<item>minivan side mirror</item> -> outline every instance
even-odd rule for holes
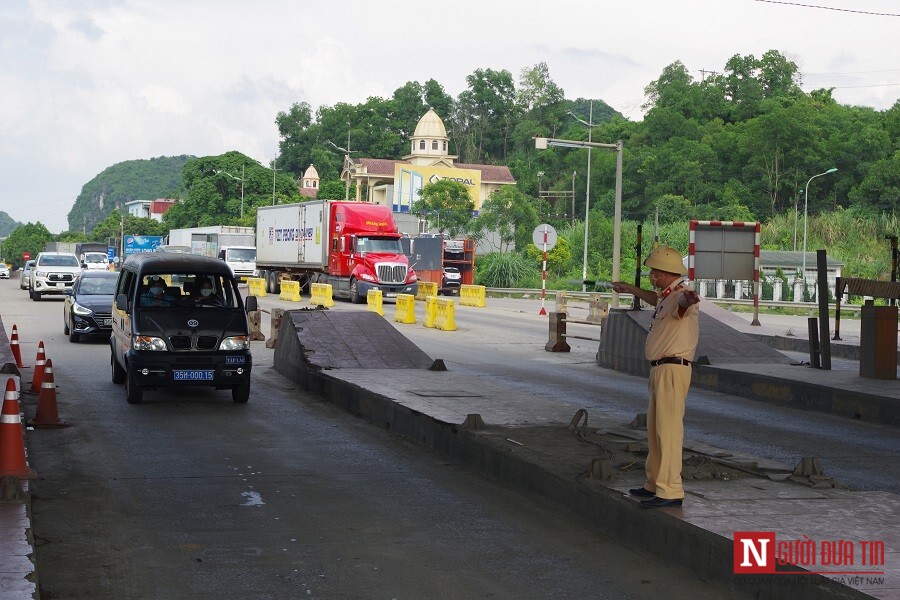
[[[126,311],[128,310],[128,299],[126,294],[118,294],[115,299],[115,305],[117,310]]]
[[[247,313],[254,312],[258,310],[258,302],[256,296],[248,296],[245,301],[245,310]]]

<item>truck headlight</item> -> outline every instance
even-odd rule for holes
[[[373,282],[377,281],[375,277],[369,274],[365,273],[364,273],[360,275],[361,278],[367,281]]]
[[[165,342],[162,338],[149,336],[135,335],[133,338],[132,348],[135,350],[154,351],[166,351],[167,349]]]
[[[45,277],[49,274],[48,273],[47,271],[41,271],[39,270],[35,272],[35,276],[40,277]]]
[[[410,269],[408,272],[408,282],[416,282],[417,280],[417,276],[415,272]]]
[[[219,349],[224,351],[243,350],[249,349],[249,343],[248,338],[245,334],[240,336],[233,336],[224,338],[220,344]]]
[[[73,303],[72,310],[75,314],[82,316],[88,316],[94,313],[92,310],[77,303]]]

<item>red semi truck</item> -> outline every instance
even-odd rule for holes
[[[369,289],[380,289],[386,299],[399,293],[415,294],[417,290],[417,277],[401,247],[401,238],[389,207],[370,203],[329,200],[314,200],[295,204],[258,207],[257,212],[257,268],[265,279],[267,292],[278,293],[282,279],[298,280],[305,291],[310,283],[331,283],[334,298],[347,298],[356,303],[365,301]]]

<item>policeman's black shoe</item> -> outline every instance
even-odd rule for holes
[[[629,495],[633,496],[645,498],[650,498],[655,497],[655,493],[649,491],[642,487],[638,488],[629,489]]]
[[[655,508],[678,507],[682,507],[683,499],[665,499],[654,496],[653,498],[641,501],[640,504],[643,508]]]

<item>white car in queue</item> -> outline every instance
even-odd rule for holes
[[[72,288],[75,280],[82,271],[82,267],[75,254],[62,252],[41,252],[37,256],[29,277],[29,296],[34,301],[41,300],[43,295],[49,294],[62,296],[67,290]]]

